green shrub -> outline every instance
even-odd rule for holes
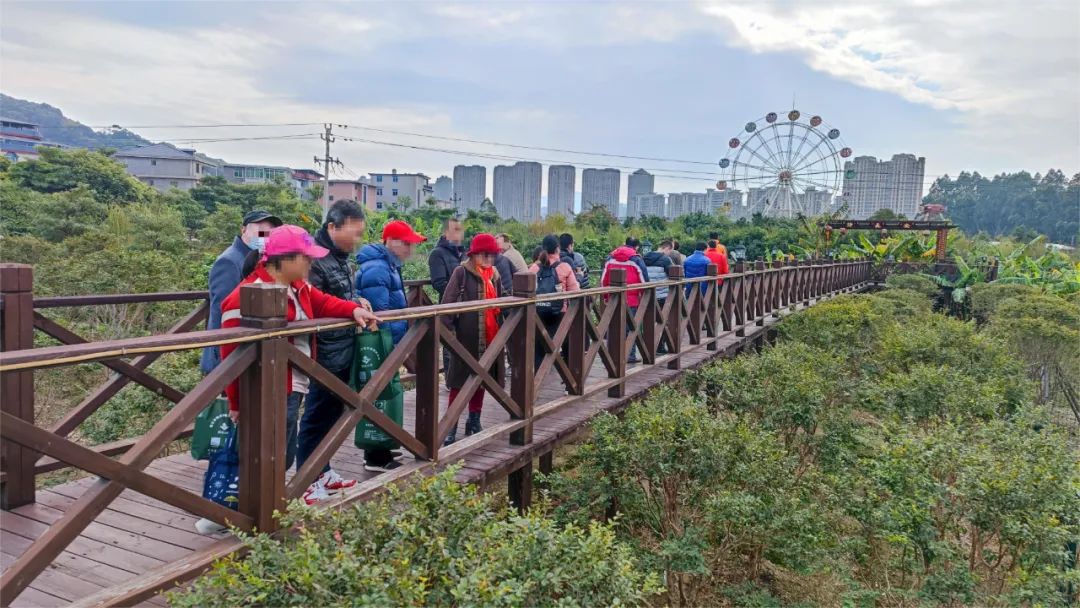
[[[571,473],[555,475],[550,481],[557,516],[563,521],[582,522],[617,514],[616,525],[620,535],[636,545],[645,564],[664,572],[668,590],[666,604],[698,606],[713,601],[712,594],[720,585],[754,579],[768,562],[799,571],[819,567],[835,547],[828,502],[813,498],[819,479],[811,470],[801,470],[798,458],[784,448],[783,441],[750,422],[729,415],[717,416],[696,399],[672,389],[662,389],[649,398],[630,407],[622,419],[603,414],[592,424],[593,435],[574,455]]]
[[[1064,433],[1040,428],[1046,420],[1034,412],[980,424],[944,424],[928,432],[890,425],[877,448],[858,470],[861,488],[849,495],[848,510],[876,540],[882,566],[896,571],[894,576],[912,581],[922,599],[942,604],[1011,605],[1002,591],[1011,582],[1010,594],[1027,594],[1033,605],[1050,605],[1061,599],[1055,584],[1064,580],[1062,549],[1080,533],[1074,516],[1080,506],[1075,490],[1080,479],[1074,455],[1064,448]]]
[[[886,303],[893,307],[892,316],[899,319],[907,319],[912,320],[921,315],[925,315],[931,312],[933,302],[924,294],[914,290],[897,288],[884,291],[869,296],[880,302]]]
[[[861,295],[846,295],[819,303],[808,309],[784,319],[779,325],[779,333],[784,339],[813,346],[846,360],[856,360],[873,348],[886,328],[896,323],[895,310],[890,306],[883,306],[883,303]]]
[[[655,576],[642,573],[628,547],[617,541],[610,526],[596,523],[559,527],[537,510],[523,517],[495,507],[491,495],[478,495],[474,489],[453,482],[453,469],[402,490],[394,489],[379,499],[349,508],[317,510],[296,506],[284,518],[286,526],[299,526],[298,535],[281,540],[266,535],[240,536],[251,551],[243,558],[230,557],[220,561],[188,591],[169,595],[170,605],[182,607],[283,606],[585,606],[638,605],[661,590]]]
[[[1042,293],[1040,289],[1031,285],[1017,284],[987,283],[981,283],[973,286],[970,291],[971,307],[973,316],[981,323],[987,322],[999,305],[1005,300],[1013,298],[1025,298]]]
[[[917,292],[930,299],[937,297],[940,293],[941,289],[937,283],[929,277],[918,274],[895,274],[890,276],[886,280],[886,285],[891,289],[905,289]]]

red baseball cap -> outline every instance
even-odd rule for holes
[[[394,220],[387,223],[384,228],[382,234],[383,241],[395,239],[408,243],[416,244],[428,240],[422,235],[416,233],[410,225],[404,221],[400,220]]]
[[[322,258],[329,253],[328,249],[315,244],[314,240],[307,231],[297,225],[282,225],[272,230],[267,238],[264,254],[262,258],[264,261],[271,256],[286,255],[299,253],[312,258]]]

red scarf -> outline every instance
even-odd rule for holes
[[[484,290],[483,299],[497,299],[497,293],[493,282],[495,270],[493,266],[486,268],[477,265],[476,267],[482,282]],[[485,336],[487,344],[490,344],[494,339],[499,329],[499,324],[497,319],[500,312],[499,308],[489,308],[484,311]]]

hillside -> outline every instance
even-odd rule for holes
[[[47,141],[78,147],[93,148],[125,148],[150,144],[151,142],[128,130],[122,129],[106,133],[96,131],[81,123],[64,116],[61,110],[45,103],[38,103],[16,98],[0,93],[0,117],[24,121],[39,125],[42,136]]]

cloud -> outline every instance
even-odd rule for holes
[[[1080,2],[995,2],[955,1],[894,3],[883,2],[729,3],[703,3],[701,11],[731,28],[733,45],[757,53],[792,53],[802,58],[813,69],[862,86],[895,94],[909,101],[944,110],[957,110],[978,115],[1037,115],[1047,118],[1067,116],[1071,113],[1051,102],[1028,106],[1035,97],[1047,100],[1072,100],[1072,110],[1076,109],[1076,90],[1080,80],[1080,56],[1077,52]],[[1053,70],[1037,68],[1049,62],[1056,64]]]
[[[214,10],[176,12],[176,4],[6,3],[0,30],[0,65],[5,93],[51,103],[88,124],[153,124],[334,121],[450,136],[654,156],[711,160],[717,149],[746,120],[784,106],[794,90],[806,110],[833,116],[857,149],[924,154],[939,173],[962,166],[992,170],[1011,168],[1079,167],[1080,4],[1073,1],[981,2],[973,0],[733,2],[327,3],[312,11],[308,5],[213,4]],[[468,158],[356,144],[340,145],[340,156],[357,172],[409,167],[437,174]],[[242,161],[307,166],[322,144],[314,141],[198,144],[210,153]],[[204,133],[145,131],[152,138],[193,138]],[[701,183],[670,180],[672,190],[696,189]],[[393,136],[393,140],[432,144],[429,140]],[[454,149],[494,151],[456,143]],[[251,129],[251,136],[283,131]]]

